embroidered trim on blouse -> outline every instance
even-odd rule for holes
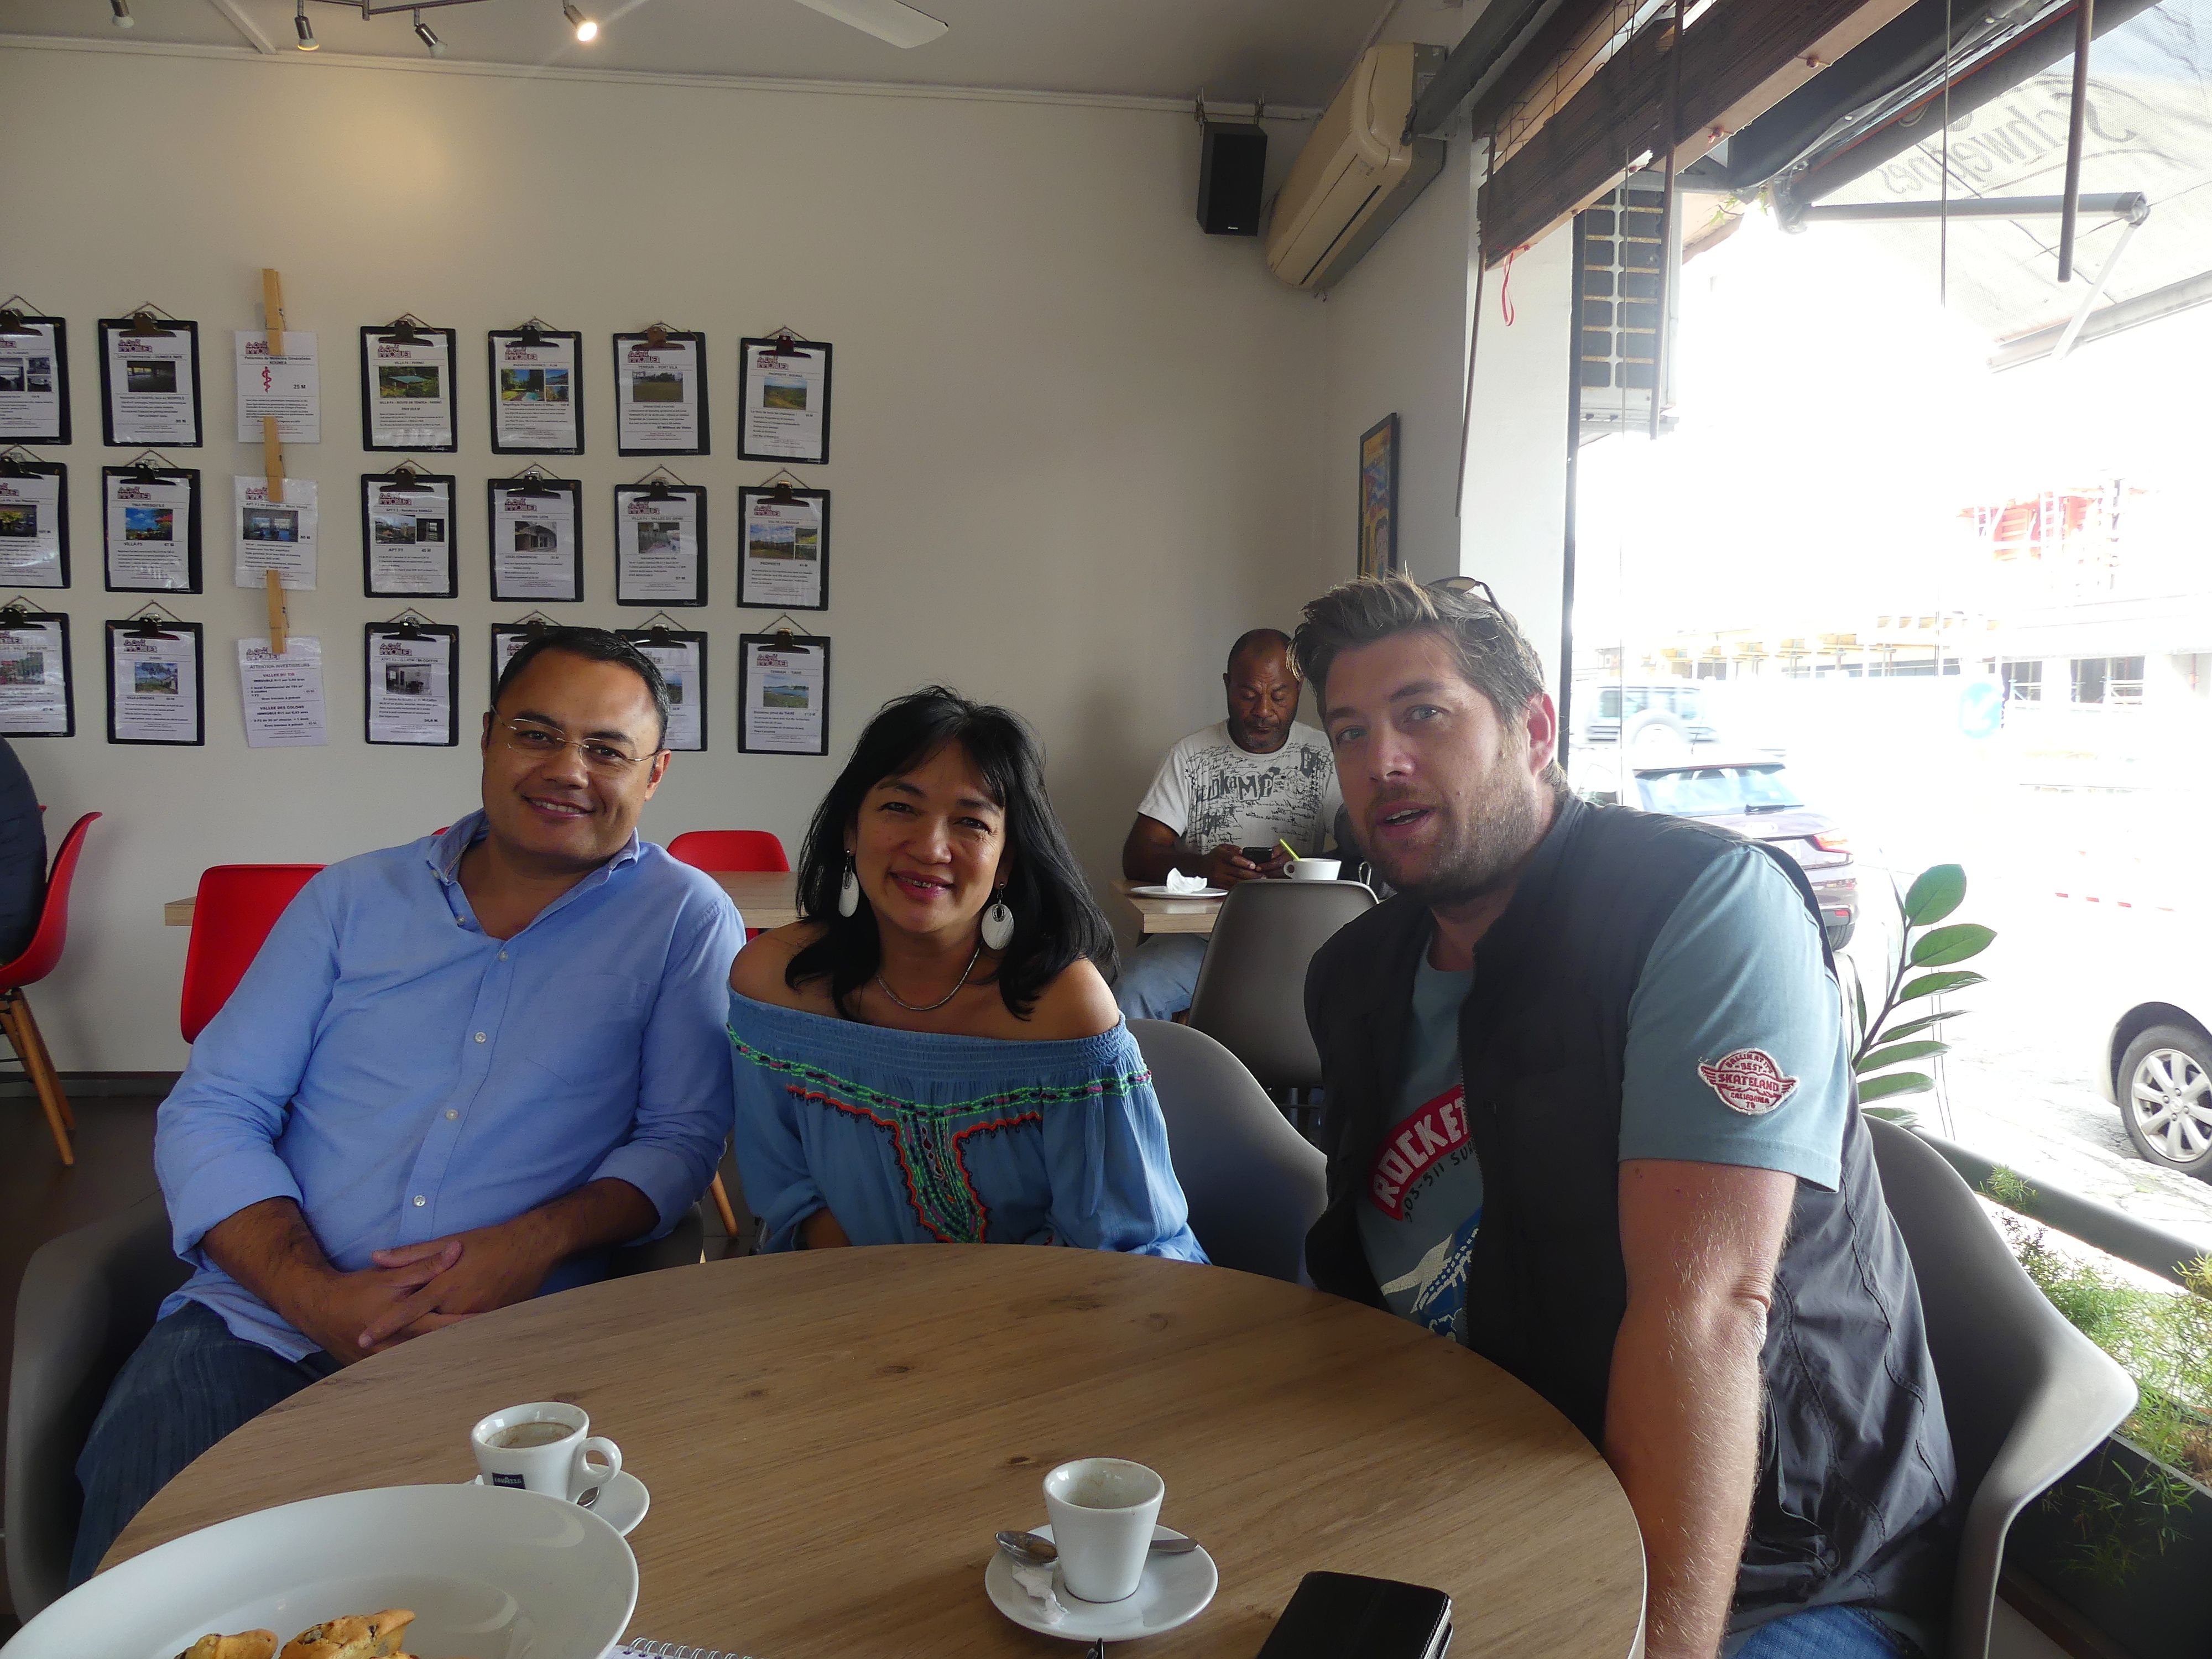
[[[982,1243],[989,1217],[967,1173],[962,1143],[973,1134],[1001,1132],[1028,1122],[1042,1125],[1043,1107],[1112,1095],[1126,1095],[1152,1080],[1149,1068],[1061,1085],[1034,1085],[944,1105],[906,1100],[804,1062],[772,1055],[747,1043],[732,1030],[728,1036],[739,1055],[764,1069],[788,1074],[785,1087],[793,1097],[866,1120],[884,1131],[903,1179],[908,1201],[920,1225],[939,1243]],[[951,1120],[995,1111],[1002,1114],[954,1130]]]

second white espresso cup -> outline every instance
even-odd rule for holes
[[[578,1407],[562,1401],[539,1401],[509,1407],[479,1419],[471,1432],[471,1445],[485,1484],[492,1486],[522,1489],[571,1501],[612,1480],[623,1467],[620,1449],[611,1438],[589,1436],[589,1415]]]
[[[1119,1601],[1133,1594],[1140,1583],[1164,1493],[1164,1480],[1149,1468],[1130,1461],[1109,1458],[1085,1458],[1058,1465],[1043,1480],[1044,1497],[1066,1589],[1078,1599],[1096,1602]]]

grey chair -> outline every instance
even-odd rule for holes
[[[1340,927],[1376,904],[1373,894],[1359,883],[1270,880],[1238,883],[1224,900],[1200,968],[1185,1023],[1216,1039],[1235,1055],[1266,1090],[1313,1089],[1322,1085],[1320,1061],[1305,1020],[1304,997],[1307,969],[1316,951]]]
[[[113,1377],[151,1326],[161,1299],[183,1282],[189,1271],[172,1251],[169,1220],[158,1194],[113,1216],[52,1239],[33,1254],[23,1275],[16,1308],[7,1424],[4,1518],[7,1574],[15,1616],[26,1621],[63,1592],[82,1502],[74,1465]]]
[[[2062,1316],[2027,1276],[1963,1180],[1938,1152],[1908,1130],[1876,1120],[1868,1120],[1887,1202],[1909,1249],[1925,1311],[1930,1350],[1947,1407],[1962,1490],[1970,1493],[1953,1589],[1948,1659],[1986,1659],[1996,1587],[2007,1532],[2021,1510],[2096,1449],[2135,1406],[2136,1388],[2123,1370]]]
[[[24,1273],[16,1308],[7,1425],[4,1521],[8,1581],[15,1615],[26,1620],[63,1592],[82,1503],[75,1464],[114,1376],[151,1327],[161,1302],[190,1272],[173,1252],[169,1221],[161,1199],[155,1194],[118,1214],[52,1239],[33,1255]],[[704,1253],[705,1221],[696,1205],[662,1240],[610,1253],[611,1277],[701,1262]]]
[[[1324,1208],[1326,1159],[1293,1129],[1237,1058],[1205,1033],[1170,1022],[1137,1020],[1128,1027],[1149,1065],[1167,1127],[1172,1164],[1189,1206],[1192,1229],[1213,1263],[1292,1282],[1298,1280],[1305,1233]]]

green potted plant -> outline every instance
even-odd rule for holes
[[[2170,1291],[2132,1284],[2099,1265],[2052,1248],[2045,1234],[2010,1212],[2033,1201],[2034,1190],[2010,1170],[1998,1170],[1984,1186],[1985,1194],[2003,1207],[1999,1223],[2025,1270],[2064,1316],[2123,1366],[2139,1385],[2138,1407],[2113,1437],[2019,1516],[2008,1538],[2006,1564],[2130,1659],[2203,1659],[2212,1648],[2212,1260],[2200,1259],[2183,1270],[2183,1285]]]
[[[1984,982],[1984,975],[1956,966],[1984,951],[1996,937],[1993,930],[1979,924],[1947,921],[1964,901],[1967,883],[1962,866],[1945,863],[1924,870],[1897,901],[1901,921],[1895,953],[1879,1004],[1870,1014],[1864,983],[1856,974],[1850,976],[1854,1036],[1853,1066],[1861,1106],[1868,1114],[1911,1127],[1916,1116],[1908,1108],[1877,1103],[1934,1090],[1934,1078],[1919,1066],[1948,1051],[1948,1044],[1931,1034],[1938,1024],[1964,1011],[1939,1004],[1944,994]]]

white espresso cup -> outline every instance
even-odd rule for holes
[[[1133,1595],[1142,1577],[1164,1492],[1164,1482],[1156,1472],[1137,1462],[1111,1458],[1085,1458],[1060,1464],[1045,1477],[1042,1488],[1065,1587],[1076,1598],[1092,1602],[1115,1602]]]
[[[1291,879],[1300,881],[1334,881],[1339,878],[1342,860],[1320,858],[1301,858],[1288,863],[1287,874]]]
[[[571,1502],[611,1480],[623,1467],[617,1444],[605,1437],[589,1437],[589,1415],[575,1405],[557,1401],[540,1401],[510,1407],[483,1417],[471,1431],[471,1445],[486,1486],[532,1491]]]

